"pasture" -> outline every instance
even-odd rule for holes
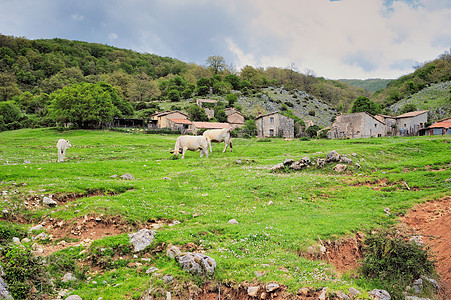
[[[44,242],[46,246],[56,246],[61,240],[78,244],[50,254],[71,261],[80,280],[69,284],[58,281],[61,288],[71,288],[84,299],[137,299],[150,287],[173,291],[190,281],[200,285],[205,281],[185,272],[165,255],[167,246],[194,247],[216,260],[217,267],[212,281],[233,286],[245,281],[278,282],[294,292],[303,287],[325,287],[345,291],[350,287],[365,290],[375,288],[375,284],[338,271],[326,261],[306,259],[303,254],[320,241],[339,240],[369,229],[397,225],[399,217],[415,204],[450,195],[451,159],[451,137],[380,138],[348,140],[282,140],[233,139],[233,152],[222,153],[223,144],[214,144],[209,159],[199,158],[199,152],[187,152],[184,160],[174,158],[168,151],[174,147],[177,136],[137,134],[102,131],[39,129],[0,132],[0,191],[7,191],[0,196],[0,206],[9,212],[1,215],[0,224],[19,224],[26,228],[45,222],[46,226],[62,221],[66,224],[75,224],[87,216],[107,220],[121,232],[86,241],[69,230],[66,236]],[[269,168],[289,158],[297,160],[307,155],[314,161],[325,156],[333,149],[361,164],[361,170],[352,165],[343,173],[334,172],[331,164],[322,169],[311,168],[289,173],[270,173]],[[153,243],[144,256],[135,257],[124,249],[128,243],[127,233],[160,223]],[[66,151],[66,162],[57,163],[56,142],[61,138],[69,140],[73,146]],[[160,276],[145,274],[151,266],[157,267],[160,275],[171,274],[180,285],[165,283]],[[58,207],[46,207],[34,200],[51,195],[58,201]],[[52,275],[58,279],[66,273],[62,267]],[[136,179],[126,180],[119,177],[127,172]],[[228,224],[229,219],[236,219],[239,224]],[[383,213],[388,206],[392,214]]]

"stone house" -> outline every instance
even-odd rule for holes
[[[373,116],[365,112],[358,112],[360,113],[345,114],[337,116],[335,121],[332,125],[328,133],[328,138],[357,138],[380,137],[386,136],[386,124]]]
[[[149,127],[154,129],[171,128],[169,127],[173,125],[168,123],[168,119],[173,119],[177,120],[184,119],[188,119],[188,115],[182,112],[178,111],[165,111],[163,112],[159,112],[152,115],[151,114],[151,119],[149,125]]]
[[[209,122],[192,122],[192,133],[194,134],[198,134],[198,131],[202,129],[215,129],[232,128],[232,127],[229,123]]]
[[[233,129],[244,126],[245,122],[245,117],[237,110],[233,108],[227,108],[224,110],[227,116],[227,122],[231,125]]]
[[[451,118],[447,118],[442,120],[441,120],[424,129],[420,130],[420,135],[424,134],[425,135],[451,135]]]
[[[415,111],[409,112],[395,117],[396,125],[397,135],[402,136],[408,136],[417,135],[419,132],[419,130],[425,128],[425,125],[428,119],[428,111]]]
[[[378,114],[374,116],[374,117],[385,124],[386,136],[395,136],[397,133],[396,127],[397,129],[396,122],[396,117],[386,115]]]
[[[167,124],[169,125],[166,127],[174,131],[179,131],[183,134],[193,133],[193,124],[190,120],[186,119],[167,119]]]
[[[257,137],[274,137],[278,136],[288,138],[294,138],[294,119],[283,115],[278,112],[274,112],[259,116],[255,119],[255,123],[257,128]]]

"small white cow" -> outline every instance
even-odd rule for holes
[[[63,139],[59,139],[57,143],[58,155],[58,162],[60,162],[64,161],[66,149],[71,147],[71,143],[67,140]]]
[[[180,136],[177,138],[173,153],[177,156],[181,150],[182,152],[182,158],[183,160],[186,150],[194,151],[199,150],[200,150],[200,157],[202,157],[204,153],[207,158],[208,158],[208,145],[207,140],[205,137],[201,136],[195,136],[183,135],[185,136]]]
[[[225,147],[223,151],[222,152],[224,153],[229,145],[231,153],[232,151],[232,142],[230,132],[233,128],[225,128],[223,129],[214,129],[206,130],[203,134],[203,135],[207,140],[210,150],[211,153],[212,151],[211,142],[223,142],[225,143]]]

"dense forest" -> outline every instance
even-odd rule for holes
[[[84,128],[97,128],[112,121],[115,117],[147,118],[157,110],[162,110],[162,103],[174,103],[163,108],[173,107],[187,111],[194,111],[192,100],[198,97],[213,97],[224,100],[222,105],[242,109],[237,103],[237,98],[250,97],[261,94],[267,88],[282,88],[286,91],[301,91],[310,98],[314,98],[338,112],[348,112],[357,97],[367,97],[386,109],[407,95],[417,92],[432,83],[450,80],[451,61],[449,54],[444,54],[437,59],[421,66],[414,72],[389,83],[387,88],[374,93],[352,86],[348,83],[316,76],[310,73],[303,74],[297,71],[295,65],[285,68],[272,67],[258,68],[247,66],[238,71],[227,65],[222,56],[207,57],[205,66],[183,62],[177,59],[123,49],[101,44],[67,40],[58,38],[31,40],[21,37],[0,35],[0,130],[5,130],[26,127],[55,126],[56,123],[68,122]],[[181,101],[192,104],[182,106],[178,105]],[[250,113],[245,116],[251,119],[255,116]]]

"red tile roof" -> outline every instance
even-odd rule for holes
[[[412,111],[414,112],[410,112],[394,117],[397,118],[404,118],[417,116],[427,112],[429,111]]]
[[[451,118],[447,118],[437,122],[428,127],[429,128],[451,128]]]
[[[193,123],[190,120],[186,119],[167,119],[175,123],[180,124],[189,124],[189,125]]]

